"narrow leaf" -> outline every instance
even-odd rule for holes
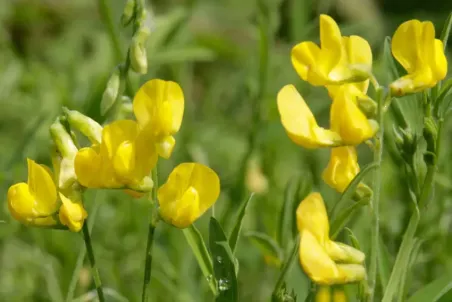
[[[213,278],[213,269],[212,260],[206,246],[201,234],[193,223],[190,227],[183,229],[183,232],[187,241],[193,252],[203,274],[209,284],[210,288],[215,295],[217,292],[215,282]]]
[[[428,284],[414,293],[406,302],[433,302],[437,301],[452,289],[452,273],[448,272],[441,277]]]
[[[209,227],[209,245],[212,256],[214,260],[213,263],[214,276],[217,282],[218,294],[216,298],[216,302],[232,302],[237,301],[238,298],[237,281],[234,263],[235,259],[231,250],[226,236],[221,226],[215,218],[211,216]]]
[[[446,50],[452,26],[452,12],[449,14],[442,31],[441,33],[440,40],[443,42],[444,50]]]
[[[253,243],[260,249],[265,256],[269,256],[273,259],[278,261],[279,264],[282,259],[283,255],[281,248],[280,248],[275,240],[269,236],[263,233],[251,231],[252,232],[247,232],[246,237],[250,238]]]
[[[291,252],[288,258],[286,259],[284,264],[281,270],[279,277],[271,297],[275,298],[279,295],[278,294],[283,287],[285,278],[287,274],[290,270],[298,253],[299,246],[300,242],[298,236],[294,244]]]
[[[341,196],[338,202],[336,203],[331,212],[331,217],[333,221],[336,214],[334,213],[341,209],[342,205],[348,202],[352,197],[356,189],[359,184],[368,173],[379,166],[378,163],[371,163],[362,169],[349,185]]]
[[[281,247],[286,247],[288,240],[293,238],[292,227],[293,222],[294,218],[294,205],[297,201],[298,197],[298,192],[300,181],[300,177],[293,177],[288,183],[285,190],[284,195],[284,199],[279,219],[279,222],[277,236],[278,241]]]
[[[387,36],[384,41],[384,48],[383,52],[384,62],[385,65],[387,70],[389,70],[390,78],[389,80],[392,81],[400,77],[397,67],[397,66],[392,56],[391,47],[391,38]]]
[[[381,236],[380,235],[379,241],[380,239],[380,242],[378,246],[378,269],[379,277],[382,289],[383,293],[384,292],[388,284],[390,273],[390,269],[392,266],[392,262],[391,255],[390,255],[385,243]]]
[[[333,239],[335,239],[345,225],[349,220],[355,213],[357,210],[364,206],[369,204],[369,199],[366,198],[358,202],[355,202],[351,205],[345,209],[339,214],[336,216],[338,217],[333,220],[332,221],[330,231],[332,240]]]
[[[251,193],[248,199],[247,199],[241,204],[238,215],[235,222],[231,233],[229,237],[229,244],[232,251],[233,252],[235,252],[235,250],[240,233],[243,220],[244,217],[249,203],[255,194]]]

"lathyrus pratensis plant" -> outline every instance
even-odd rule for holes
[[[450,105],[446,101],[452,82],[441,85],[447,73],[447,62],[444,51],[452,22],[450,17],[440,39],[435,39],[435,30],[431,22],[407,21],[396,30],[390,46],[393,56],[406,71],[407,75],[399,77],[386,87],[379,84],[372,72],[372,53],[368,41],[358,36],[343,37],[336,22],[328,15],[320,15],[320,46],[310,41],[299,43],[292,50],[292,63],[300,78],[314,86],[325,87],[331,99],[329,130],[320,127],[306,102],[293,85],[284,86],[276,97],[282,124],[291,140],[305,149],[330,148],[330,160],[322,175],[323,181],[342,195],[339,203],[329,212],[320,193],[312,192],[301,201],[295,213],[298,236],[291,253],[285,260],[272,297],[275,301],[296,301],[296,296],[286,293],[284,279],[297,253],[302,268],[313,283],[309,296],[317,301],[348,301],[343,285],[359,282],[358,300],[365,301],[381,300],[391,302],[397,293],[401,302],[404,298],[404,285],[417,226],[429,200],[438,159],[442,127]],[[158,158],[171,158],[176,142],[175,135],[181,127],[184,113],[184,94],[178,83],[157,79],[150,79],[137,90],[131,104],[123,95],[128,83],[128,69],[143,74],[148,70],[145,43],[151,31],[147,25],[148,16],[142,0],[128,0],[122,18],[123,25],[133,24],[133,37],[125,62],[117,67],[110,77],[101,102],[101,111],[109,116],[108,123],[102,125],[79,112],[63,108],[63,112],[49,128],[55,146],[51,153],[53,170],[28,158],[28,181],[11,185],[7,194],[8,208],[15,219],[31,227],[54,228],[76,232],[82,229],[100,302],[105,300],[86,221],[88,216],[82,196],[86,189],[124,190],[133,197],[145,197],[149,200],[151,214],[145,256],[142,301],[148,301],[152,258],[152,246],[155,229],[161,220],[182,230],[194,253],[210,289],[218,301],[238,301],[237,278],[239,266],[234,253],[247,203],[243,203],[236,222],[228,237],[215,218],[211,218],[209,229],[209,249],[193,223],[217,201],[220,193],[220,178],[210,167],[197,163],[182,163],[175,167],[164,184],[159,187],[157,179]],[[379,209],[381,182],[381,168],[384,146],[385,114],[392,107],[397,114],[395,129],[396,141],[412,192],[413,211],[388,282],[381,282],[381,291],[377,291],[377,277],[379,241]],[[369,207],[371,232],[370,260],[365,264],[366,257],[355,237],[351,235],[353,246],[336,241],[337,236],[353,213],[362,205]],[[422,94],[423,109],[423,145],[410,127],[399,107],[397,98],[411,94]],[[356,146],[365,143],[374,151],[374,161],[360,172]],[[426,173],[417,172],[414,155],[417,150],[423,151]],[[121,109],[131,105],[135,120],[122,118]],[[89,138],[90,146],[79,147],[75,132]],[[371,186],[364,183],[364,177],[371,169],[375,173]],[[341,210],[346,199],[352,199],[353,205]],[[367,94],[370,83],[376,92],[373,98]],[[388,67],[394,69],[392,58],[387,56]]]
[[[317,301],[347,301],[346,296],[340,287],[345,284],[360,282],[359,301],[392,301],[397,294],[400,302],[405,299],[405,281],[417,225],[429,200],[440,149],[441,130],[450,104],[444,101],[452,86],[450,79],[442,88],[441,84],[447,74],[447,60],[444,52],[452,22],[450,16],[440,39],[436,39],[433,24],[428,21],[409,20],[400,25],[395,32],[390,45],[386,43],[385,48],[391,48],[392,55],[406,71],[408,75],[398,77],[386,87],[380,85],[372,72],[372,53],[368,42],[360,36],[343,36],[335,21],[327,15],[320,15],[320,46],[310,41],[299,43],[292,50],[291,57],[293,66],[301,79],[314,86],[326,87],[331,100],[329,129],[320,127],[306,102],[293,85],[284,86],[278,93],[277,102],[282,124],[291,141],[305,148],[330,148],[330,160],[322,176],[324,181],[342,195],[340,201],[351,197],[354,204],[336,215],[338,205],[328,213],[321,195],[314,191],[301,201],[296,213],[296,218],[299,235],[299,260],[304,271],[314,284],[312,293]],[[381,184],[381,166],[384,147],[385,115],[390,107],[399,115],[393,128],[396,132],[396,143],[404,163],[407,178],[411,180],[414,209],[388,282],[381,284],[381,298],[377,292],[377,280],[379,240],[379,208]],[[359,206],[369,204],[371,237],[370,258],[367,271],[365,265],[365,254],[358,249],[358,244],[353,237],[354,247],[333,241],[349,218]],[[418,93],[422,95],[423,115],[423,136],[427,146],[423,149],[400,109],[397,98]],[[365,142],[374,151],[374,161],[360,173],[355,146]],[[414,153],[418,150],[424,153],[424,164],[428,171],[422,175],[416,168]],[[362,183],[363,175],[374,168],[374,178],[370,187]],[[277,301],[291,301],[281,286],[274,296]],[[387,51],[386,61],[390,68],[395,68],[393,60]],[[375,97],[367,95],[369,83],[373,85]],[[329,216],[332,222],[330,229]]]

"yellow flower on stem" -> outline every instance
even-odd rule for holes
[[[437,82],[445,78],[447,71],[447,60],[445,55],[442,41],[435,38],[435,29],[432,23],[429,21],[422,22],[418,20],[411,20],[403,23],[398,27],[392,39],[392,53],[395,58],[404,68],[409,73],[390,84],[391,94],[398,96],[410,93],[414,93],[435,86]]]
[[[52,216],[58,211],[57,192],[57,188],[53,179],[53,176],[49,173],[50,169],[41,165],[30,159],[27,159],[28,169],[28,179],[27,183],[18,183],[11,186],[7,192],[8,207],[12,216],[17,220],[25,224],[40,226],[49,226],[56,225],[57,221]]]
[[[357,155],[355,147],[349,146],[331,148],[331,153],[330,160],[327,167],[324,171],[322,175],[323,180],[331,187],[335,189],[340,193],[344,192],[347,187],[359,172],[360,170],[357,159]]]
[[[366,40],[358,36],[343,37],[337,24],[330,16],[321,14],[320,17],[320,47],[312,41],[307,41],[297,44],[292,50],[291,57],[293,66],[301,78],[306,81],[315,86],[322,86],[334,84],[340,84],[363,81],[369,78],[372,66],[372,54],[370,46]]]
[[[68,227],[71,231],[76,232],[80,231],[86,218],[88,215],[82,204],[81,199],[77,200],[77,198],[72,198],[72,200],[68,198],[64,195],[60,193],[60,198],[62,202],[59,212],[59,216],[60,222]],[[77,192],[78,196],[81,193]]]
[[[149,176],[150,172],[157,162],[157,156],[155,148],[149,148],[147,141],[147,137],[140,131],[137,122],[130,120],[119,120],[105,126],[102,132],[102,140],[100,144],[95,144],[91,147],[80,149],[75,158],[75,170],[79,183],[85,187],[94,188],[128,188],[139,191],[149,191],[153,185],[151,178]]]
[[[186,228],[196,220],[209,208],[215,203],[220,193],[220,181],[218,175],[210,168],[201,164],[195,163],[182,163],[175,168],[170,174],[166,183],[161,186],[158,191],[159,211],[162,218],[168,223],[180,228]]]
[[[179,131],[184,113],[184,98],[182,90],[176,82],[154,79],[147,82],[139,89],[134,98],[133,103],[133,109],[136,119],[148,138],[149,142],[153,143],[157,149],[158,153],[161,157],[168,158],[171,156],[175,143],[174,134]]]
[[[357,145],[373,137],[378,129],[378,124],[375,120],[368,119],[358,106],[357,102],[358,100],[359,91],[352,86],[343,86],[335,93],[335,97],[331,105],[330,118],[331,130],[339,134],[342,140],[344,145]]]
[[[297,226],[300,233],[300,248],[299,252],[300,262],[307,275],[316,283],[326,285],[341,284],[360,281],[366,278],[365,267],[361,264],[364,262],[365,256],[362,252],[350,246],[330,240],[329,235],[329,224],[326,210],[323,199],[319,193],[310,193],[300,204],[296,212],[297,218]]]
[[[278,109],[280,114],[281,121],[289,137],[297,144],[307,148],[331,147],[341,145],[342,142],[340,136],[335,132],[319,127],[314,116],[305,101],[293,85],[285,85],[279,92],[277,98]]]

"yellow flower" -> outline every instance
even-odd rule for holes
[[[372,59],[372,54],[370,46],[366,40],[358,36],[343,37],[337,24],[329,15],[320,15],[320,47],[313,42],[309,41],[300,43],[293,48],[291,56],[293,66],[301,78],[306,81],[315,86],[322,86],[334,84],[339,84],[364,81],[368,78],[371,71]]]
[[[297,144],[307,148],[330,147],[341,145],[341,138],[337,133],[318,126],[316,120],[305,101],[293,85],[285,85],[279,92],[277,98],[278,108],[280,115],[281,121],[289,137]]]
[[[170,157],[175,144],[174,134],[179,131],[184,113],[184,98],[182,90],[178,84],[174,82],[154,79],[147,82],[139,89],[134,98],[133,103],[133,111],[140,126],[146,134],[149,140],[155,144],[159,155],[165,158]]]
[[[184,228],[189,226],[196,220],[210,207],[216,202],[220,192],[220,182],[216,173],[208,167],[197,163],[182,163],[175,168],[170,174],[166,183],[159,188],[158,192],[158,196],[160,216],[167,222],[179,228]]]
[[[355,147],[349,146],[339,147],[331,149],[331,155],[330,160],[327,167],[324,171],[322,175],[323,180],[330,186],[335,189],[340,193],[344,192],[350,183],[359,172],[360,170],[357,160],[357,156]]]
[[[342,87],[335,93],[335,97],[331,106],[330,117],[331,130],[339,134],[342,140],[344,145],[357,145],[373,137],[378,129],[378,125],[376,121],[367,118],[365,114],[360,109],[357,104],[357,100],[360,92],[352,86],[346,85]]]
[[[9,210],[14,218],[19,221],[26,224],[40,226],[49,226],[56,225],[57,221],[52,217],[57,211],[58,207],[57,196],[57,188],[48,168],[38,164],[31,159],[27,159],[28,167],[28,179],[27,183],[18,183],[11,186],[8,191],[7,196]]]
[[[82,204],[81,199],[77,200],[76,198],[72,198],[72,200],[68,198],[64,195],[60,193],[60,198],[62,202],[59,212],[59,216],[60,222],[68,227],[71,231],[76,232],[80,231],[86,218],[88,215]]]
[[[152,188],[152,181],[149,176],[151,169],[155,166],[157,159],[155,148],[149,147],[146,136],[140,131],[137,122],[130,120],[119,120],[105,126],[102,132],[102,140],[100,144],[94,144],[92,147],[80,149],[75,158],[75,170],[79,183],[85,187],[94,188],[121,188],[125,187],[140,191],[141,190],[147,190]]]
[[[428,21],[424,22],[417,20],[411,20],[401,24],[394,34],[392,41],[392,53],[395,58],[404,68],[408,74],[398,79],[394,82],[390,84],[391,93],[398,96],[423,90],[435,86],[437,82],[445,78],[447,71],[447,60],[444,52],[442,40],[435,39],[435,29],[432,23]]]
[[[341,288],[337,288],[331,289],[331,287],[329,286],[320,286],[317,291],[316,294],[315,298],[315,302],[346,302],[347,298],[343,289]],[[333,295],[331,295],[331,290],[333,293]]]
[[[350,246],[330,240],[329,235],[329,224],[326,210],[323,199],[319,193],[312,193],[300,203],[296,213],[297,217],[297,226],[300,233],[300,248],[299,252],[300,262],[304,270],[311,280],[319,284],[327,285],[348,283],[363,280],[366,276],[365,268],[362,264],[366,256],[360,251]]]

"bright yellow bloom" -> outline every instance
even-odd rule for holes
[[[333,289],[329,286],[320,286],[317,290],[315,298],[315,302],[347,302],[347,298],[343,289],[341,288],[335,288]],[[333,295],[331,295],[331,292],[333,292]]]
[[[47,226],[56,225],[57,221],[52,216],[58,211],[57,190],[54,180],[47,167],[40,165],[31,159],[27,159],[28,167],[28,179],[27,183],[19,183],[12,185],[9,189],[7,194],[8,206],[12,216],[17,220],[25,224],[40,226]]]
[[[341,147],[333,148],[331,152],[330,160],[327,167],[324,171],[322,175],[323,180],[330,186],[335,189],[340,193],[344,192],[350,183],[359,172],[360,170],[357,159],[357,155],[355,147],[350,146]]]
[[[133,111],[140,126],[146,134],[149,140],[155,144],[159,155],[165,158],[170,157],[175,144],[174,134],[179,131],[184,113],[184,98],[182,90],[178,84],[174,82],[154,79],[147,82],[139,89],[134,98],[133,103]]]
[[[318,126],[315,118],[304,100],[293,85],[285,85],[279,92],[277,98],[278,108],[283,126],[285,129],[289,137],[297,144],[307,148],[330,147],[341,145],[341,138],[337,133]]]
[[[300,251],[299,249],[300,262],[305,272],[315,283],[328,285],[348,283],[363,280],[366,276],[365,268],[362,264],[366,256],[360,251],[350,246],[330,240],[329,235],[329,224],[326,210],[323,199],[319,193],[310,193],[300,204],[297,210],[297,226],[300,233]]]
[[[167,222],[179,228],[186,228],[196,220],[209,208],[216,202],[220,192],[220,183],[219,178],[213,170],[206,166],[196,163],[182,163],[175,168],[170,174],[166,183],[159,188],[158,192],[158,196],[160,216]]]
[[[309,41],[300,43],[293,48],[291,57],[293,66],[301,78],[306,81],[315,86],[322,86],[334,84],[339,84],[364,81],[368,78],[371,71],[372,59],[372,54],[370,46],[366,40],[358,36],[343,37],[337,24],[329,15],[320,15],[320,47],[313,42]]]
[[[437,82],[445,78],[447,71],[447,60],[444,52],[442,40],[435,39],[435,29],[433,25],[430,21],[422,22],[418,20],[411,20],[401,24],[394,34],[392,41],[392,53],[395,58],[404,68],[409,73],[390,84],[391,93],[398,96],[423,90],[435,86]]]
[[[59,216],[60,222],[68,227],[71,231],[76,232],[80,231],[86,218],[88,215],[80,199],[76,201],[75,198],[70,199],[60,193],[60,198],[62,202],[59,212]]]
[[[149,148],[146,137],[143,132],[139,131],[139,126],[135,121],[129,120],[119,120],[105,126],[102,132],[102,140],[100,144],[94,144],[92,147],[80,149],[75,158],[75,170],[79,183],[85,187],[94,188],[121,188],[125,187],[137,190],[147,190],[152,188],[152,181],[149,176],[151,169],[155,166],[157,159],[157,155],[154,148]]]
[[[331,130],[339,134],[342,140],[344,145],[357,145],[373,137],[378,129],[378,125],[375,121],[368,119],[364,113],[360,109],[357,104],[357,100],[360,93],[354,86],[348,86],[346,85],[342,87],[335,93],[335,97],[331,106],[330,117]]]

